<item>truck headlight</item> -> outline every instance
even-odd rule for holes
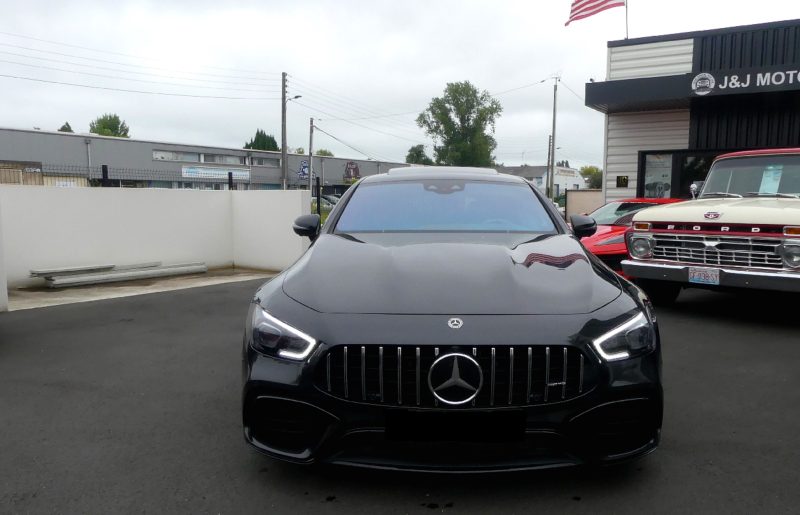
[[[784,265],[791,268],[796,268],[800,267],[800,245],[794,244],[784,244],[779,247],[779,252],[782,257]]]
[[[640,259],[647,259],[652,257],[653,255],[654,242],[652,238],[648,236],[631,236],[628,245],[628,250],[632,257]]]
[[[631,319],[596,338],[592,342],[595,349],[605,361],[616,361],[626,359],[650,352],[655,346],[655,331],[651,323],[642,311]]]
[[[252,341],[251,346],[258,352],[266,355],[275,356],[298,361],[306,359],[315,347],[317,342],[314,338],[271,315],[258,305],[253,309],[252,326]]]

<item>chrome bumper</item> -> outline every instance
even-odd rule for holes
[[[800,273],[795,273],[779,271],[772,272],[764,271],[753,271],[724,268],[720,268],[720,287],[746,288],[795,292],[800,292]],[[677,265],[655,262],[623,260],[621,264],[625,274],[634,278],[658,280],[677,282],[693,286],[703,287],[705,285],[689,283],[688,278],[689,265]],[[717,268],[700,265],[697,268]]]

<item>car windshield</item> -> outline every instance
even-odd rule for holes
[[[411,181],[365,183],[358,186],[347,203],[335,229],[339,233],[380,232],[486,232],[552,233],[556,231],[554,223],[529,185],[520,183],[476,181],[445,179],[423,179]]]
[[[628,223],[630,223],[630,218],[628,215],[649,207],[656,205],[655,203],[637,202],[609,202],[588,215],[601,225],[614,225],[620,223],[620,219],[626,218]]]
[[[774,155],[770,156],[762,156],[725,159],[714,164],[709,172],[701,197],[754,197],[761,196],[772,197],[795,196],[800,195],[800,155]]]

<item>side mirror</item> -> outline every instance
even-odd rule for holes
[[[319,215],[315,214],[300,215],[293,223],[293,230],[297,235],[309,237],[312,242],[319,236],[321,221]]]
[[[690,186],[690,191],[693,199],[697,198],[697,195],[699,191],[702,187],[705,181],[694,181]]]
[[[596,221],[590,217],[582,215],[571,215],[570,220],[574,235],[580,239],[586,237],[593,235],[596,231],[597,227]]]

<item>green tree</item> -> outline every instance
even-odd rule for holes
[[[424,129],[428,135],[434,139],[434,156],[437,164],[464,166],[490,166],[494,163],[492,154],[497,144],[493,136],[495,128],[495,121],[502,111],[502,105],[486,91],[480,91],[468,81],[447,84],[442,97],[433,98],[426,110],[417,117],[418,126]]]
[[[57,130],[60,132],[74,133],[74,132],[69,123],[70,122],[66,122]]]
[[[280,149],[273,135],[267,135],[262,129],[257,129],[254,137],[249,142],[245,143],[244,148],[249,149],[273,151],[278,151]]]
[[[564,160],[562,161],[558,161],[556,164],[556,166],[568,168],[570,168],[570,166],[568,160]]]
[[[116,114],[107,113],[97,118],[89,124],[89,131],[98,135],[125,138],[129,138],[129,126]]]
[[[406,163],[412,164],[433,165],[434,161],[426,154],[423,143],[417,145],[411,146],[406,157]]]
[[[602,189],[602,169],[596,166],[583,166],[579,171],[582,176],[588,180],[588,189]]]
[[[330,151],[326,149],[320,149],[315,152],[315,155],[325,157],[334,157],[334,154]]]
[[[296,154],[304,154],[306,153],[303,147],[297,147],[294,152]]]

